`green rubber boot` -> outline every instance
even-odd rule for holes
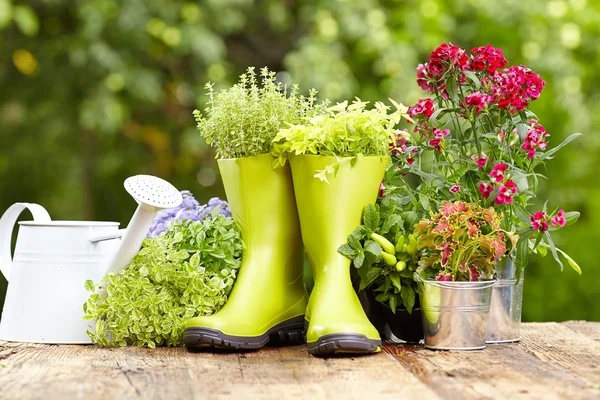
[[[232,213],[241,230],[245,246],[239,274],[227,303],[215,315],[192,318],[185,324],[184,343],[187,347],[200,347],[209,346],[234,349],[256,349],[264,347],[268,343],[279,345],[299,344],[304,342],[304,316],[308,299],[303,280],[303,249],[291,175],[289,167],[272,169],[273,156],[267,154],[252,157],[218,160],[219,167]]]
[[[347,238],[360,223],[365,206],[376,201],[379,186],[389,161],[389,157],[361,157],[353,167],[349,161],[342,164],[337,174],[328,176],[329,184],[314,177],[317,170],[321,170],[337,162],[336,157],[307,155],[290,156],[290,161],[303,239],[314,274],[315,285],[311,294],[306,315],[308,324],[307,341],[309,352],[314,355],[325,356],[335,353],[372,353],[381,351],[381,341],[378,332],[369,321],[352,286],[350,275],[350,260],[337,252],[338,247],[347,242]]]

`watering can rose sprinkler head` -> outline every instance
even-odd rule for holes
[[[121,244],[110,264],[108,272],[117,272],[126,267],[139,250],[143,241],[146,236],[155,217],[158,211],[179,206],[183,199],[181,193],[172,185],[168,182],[160,178],[148,175],[138,175],[126,179],[124,185],[126,190],[139,204],[129,224],[122,237]]]

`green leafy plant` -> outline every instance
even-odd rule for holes
[[[516,245],[518,236],[506,231],[501,228],[502,215],[497,213],[493,208],[483,208],[478,203],[470,204],[459,201],[453,203],[445,201],[439,212],[426,219],[421,220],[415,227],[415,232],[418,242],[418,249],[421,253],[417,273],[426,279],[435,279],[441,281],[475,281],[492,278],[495,272],[496,262],[512,251]]]
[[[92,293],[84,305],[85,319],[95,320],[95,328],[87,332],[95,344],[113,346],[182,346],[183,326],[186,320],[197,315],[209,315],[219,310],[225,303],[235,281],[241,258],[242,250],[241,235],[232,218],[219,214],[219,208],[215,208],[211,216],[201,221],[185,221],[175,223],[161,235],[145,240],[141,249],[125,270],[108,274],[97,284],[87,280],[84,287]]]
[[[356,228],[352,234],[348,236],[348,241],[337,250],[342,254],[352,260],[354,268],[353,274],[359,282],[359,290],[371,289],[379,302],[388,304],[393,312],[398,308],[403,306],[410,314],[415,304],[418,288],[412,277],[418,266],[417,241],[412,234],[413,227],[422,216],[413,210],[403,210],[400,203],[393,196],[389,196],[376,205],[368,205],[365,209],[363,216],[363,224]]]
[[[238,83],[231,88],[215,92],[213,83],[208,83],[206,87],[209,99],[204,116],[198,109],[193,112],[198,129],[208,144],[216,148],[217,156],[221,158],[234,158],[252,156],[269,153],[272,147],[272,140],[281,128],[290,124],[300,124],[307,118],[322,113],[327,103],[317,103],[316,90],[312,89],[307,97],[300,95],[298,85],[292,85],[289,90],[276,80],[276,73],[265,68],[261,69],[260,83],[253,67],[249,67],[245,73],[241,75]]]
[[[408,108],[390,99],[395,108],[394,112],[389,112],[390,107],[380,102],[375,103],[375,108],[367,110],[368,102],[363,102],[358,98],[350,104],[346,101],[328,108],[325,114],[311,118],[303,124],[296,124],[280,130],[274,139],[272,153],[276,158],[273,163],[274,167],[285,164],[289,154],[299,155],[304,154],[331,156],[337,156],[339,162],[318,173],[314,176],[326,182],[328,174],[335,173],[342,163],[360,156],[388,156],[391,138],[394,134],[394,128],[400,121],[402,117],[409,118],[406,113]]]

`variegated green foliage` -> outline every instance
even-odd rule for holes
[[[93,342],[100,345],[117,346],[182,346],[183,325],[187,319],[199,315],[209,315],[219,310],[225,303],[234,283],[240,263],[242,250],[241,236],[232,218],[220,215],[217,208],[212,216],[201,221],[175,223],[171,228],[159,236],[144,241],[142,248],[126,269],[116,273],[110,273],[97,283],[86,281],[86,288],[93,293],[84,305],[85,319],[95,320],[95,328],[87,331]]]
[[[322,171],[318,171],[316,176],[322,180],[327,180],[327,174],[335,173],[343,161],[355,160],[357,156],[387,156],[388,154],[395,127],[403,117],[408,118],[406,112],[408,108],[390,99],[394,106],[394,110],[390,112],[390,107],[380,102],[376,102],[374,108],[367,109],[368,102],[363,102],[358,98],[350,104],[346,101],[328,108],[325,114],[315,116],[300,124],[294,124],[287,128],[281,129],[274,139],[272,153],[276,158],[273,163],[274,167],[285,164],[288,156],[292,154],[299,155],[303,154],[314,155],[333,156],[338,157],[338,162]]]

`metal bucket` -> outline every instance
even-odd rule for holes
[[[486,338],[492,290],[495,280],[488,280],[473,282],[454,282],[430,280],[423,280],[419,275],[414,274],[420,288],[421,309],[425,344],[425,348],[440,350],[477,350],[486,348]]]
[[[497,343],[516,342],[520,340],[520,328],[522,309],[523,285],[523,275],[517,281],[515,264],[510,257],[505,257],[497,268],[497,282],[493,289],[490,312],[487,338],[486,343]]]

